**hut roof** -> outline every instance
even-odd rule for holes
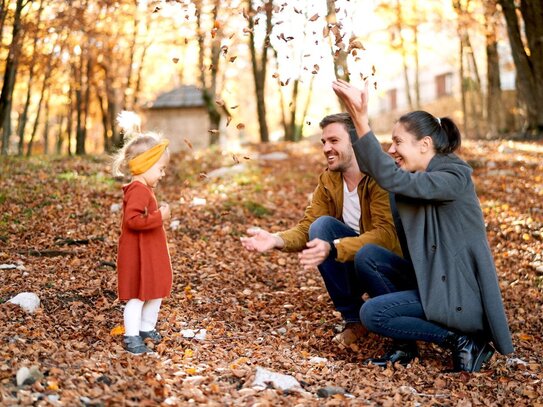
[[[197,107],[201,107],[205,106],[201,89],[200,89],[193,85],[184,85],[168,92],[160,94],[155,100],[147,104],[146,109],[163,109],[174,108]]]

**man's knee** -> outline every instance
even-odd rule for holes
[[[363,268],[365,264],[374,259],[382,252],[383,248],[375,244],[370,244],[365,245],[356,252],[355,257],[355,266],[358,268]]]
[[[326,215],[327,216],[322,216],[318,218],[310,225],[309,232],[309,239],[312,240],[316,238],[319,238],[323,240],[328,240],[328,236],[330,233],[331,228],[333,223],[338,222],[336,218]]]

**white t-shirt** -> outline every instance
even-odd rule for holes
[[[343,180],[343,190],[344,194],[343,199],[343,212],[342,216],[345,224],[350,227],[358,233],[360,233],[359,223],[361,214],[360,201],[358,194],[358,189],[359,188],[355,187],[352,192],[349,191],[345,180]]]

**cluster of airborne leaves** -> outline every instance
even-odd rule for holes
[[[156,191],[159,200],[169,201],[177,228],[167,228],[174,273],[173,295],[163,302],[158,328],[165,338],[152,355],[132,356],[123,351],[115,328],[122,324],[122,303],[116,299],[115,256],[121,214],[113,208],[122,202],[121,182],[109,178],[107,158],[31,160],[5,159],[0,163],[0,264],[17,264],[20,268],[0,270],[0,400],[7,405],[144,405],[196,403],[214,405],[374,405],[542,405],[543,305],[542,240],[543,226],[541,145],[468,144],[461,153],[475,168],[474,177],[482,204],[516,350],[512,358],[496,355],[480,374],[445,374],[449,364],[448,353],[433,345],[421,344],[421,360],[407,368],[363,366],[363,359],[381,353],[388,341],[372,334],[350,349],[339,349],[331,340],[342,321],[332,306],[317,270],[302,270],[295,255],[278,252],[259,254],[244,252],[238,240],[251,225],[277,232],[295,224],[301,215],[324,164],[317,146],[302,143],[255,147],[236,157],[215,151],[197,156],[192,153],[174,155],[167,177]],[[270,388],[258,391],[251,387],[257,366],[295,377],[306,392],[291,392]],[[33,315],[6,301],[22,291],[37,293],[42,307]],[[35,366],[41,374],[33,383],[17,386],[14,378],[20,368]],[[239,161],[245,170],[221,179],[206,176],[220,165],[232,165]],[[258,158],[265,149],[280,149],[289,155],[284,161],[265,161]],[[327,386],[339,386],[351,394],[318,399],[317,390]],[[184,337],[181,331],[206,329],[204,341]]]

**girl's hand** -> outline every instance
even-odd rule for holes
[[[360,138],[370,130],[368,116],[368,104],[369,84],[367,79],[364,84],[364,88],[360,90],[343,80],[338,80],[333,82],[332,87],[336,94],[344,104],[354,123]]]
[[[161,213],[163,222],[168,221],[171,217],[170,206],[165,202],[161,202],[160,205],[159,210]]]

